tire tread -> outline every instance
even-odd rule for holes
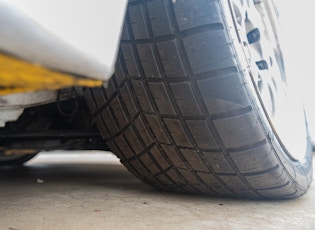
[[[246,91],[242,78],[243,72],[239,70],[221,11],[220,1],[177,0],[175,4],[167,0],[152,0],[150,1],[130,1],[123,32],[115,74],[112,78],[107,89],[99,89],[87,91],[87,99],[90,103],[90,109],[108,145],[130,171],[141,180],[158,188],[168,190],[250,198],[290,198],[306,192],[295,183],[290,174],[273,148]]]

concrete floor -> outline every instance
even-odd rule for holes
[[[116,158],[110,154],[98,153],[68,154],[64,152],[55,154],[41,154],[21,168],[0,168],[0,230],[73,229],[199,229],[315,229],[315,182],[312,186],[308,194],[298,199],[286,201],[250,201],[175,194],[156,191],[140,182],[131,175],[121,166]]]

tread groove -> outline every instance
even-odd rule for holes
[[[175,29],[175,31],[174,32],[177,39],[181,48],[183,48],[180,50],[184,50],[183,47],[184,47],[181,36],[179,32],[178,26],[176,24],[176,19],[172,16],[176,14],[171,10],[173,9],[171,5],[169,5],[168,9],[169,11],[170,19],[172,22],[173,26]],[[193,76],[193,72],[191,68],[190,67],[188,59],[186,54],[182,52],[183,62],[184,62],[186,67],[186,71],[187,71],[189,76]],[[208,168],[210,171],[215,177],[225,188],[233,193],[235,193],[233,191],[229,189],[225,183],[218,177],[213,169],[208,165]],[[179,114],[179,120],[181,121],[182,125],[184,128],[186,133],[190,134],[190,133],[185,122],[182,117],[180,110],[177,107],[177,114]],[[191,135],[189,135],[190,142],[192,142],[194,147],[194,150],[195,148],[197,152],[201,152],[200,151],[199,147]],[[173,98],[173,104],[176,105],[176,102]],[[169,93],[171,93],[171,91],[172,90],[168,89]],[[169,4],[171,4],[170,1]]]
[[[270,173],[279,169],[280,168],[279,165],[277,165],[274,167],[266,170],[260,171],[259,171],[252,173],[243,173],[243,176],[255,176],[264,174],[269,173]]]
[[[150,92],[147,80],[145,77],[142,77],[143,83],[145,84],[143,84],[147,93],[150,98],[150,100],[154,109],[154,111],[156,111],[155,115],[156,115],[162,124],[163,124],[163,122],[159,115],[158,111],[157,106],[154,102],[154,100]],[[159,150],[160,150],[161,154],[163,154],[164,157],[169,163],[171,166],[171,162],[166,155],[162,149],[159,145],[157,145]],[[137,51],[135,47],[135,43],[134,45],[133,43],[132,48],[135,54],[137,60],[138,59],[139,61],[139,57],[137,55]],[[133,37],[132,35],[133,33],[130,29],[132,27],[128,26],[127,27],[129,30],[129,34]],[[143,69],[142,69],[140,65],[140,70],[142,74],[140,75],[145,76]],[[183,178],[181,179],[186,181],[186,179],[178,172],[176,173]],[[165,172],[166,177],[171,181],[172,181],[171,177],[169,177]],[[151,137],[153,133],[151,130]],[[144,116],[143,118],[145,120],[146,120]],[[140,106],[140,110],[141,112],[141,108]],[[140,61],[137,62],[140,63]],[[176,171],[178,171],[177,168]],[[128,14],[127,15],[128,17]]]
[[[178,108],[176,108],[174,99],[171,93],[171,91],[168,84],[164,84],[167,93],[170,97],[171,103],[173,106],[177,114],[180,114]],[[153,40],[154,54],[155,58],[156,56],[157,63],[162,73],[164,71],[160,62],[160,58],[158,56],[158,52],[155,39]],[[185,158],[176,147],[175,149],[176,153],[191,169],[191,167],[188,162]],[[147,25],[150,36],[153,37],[153,33],[152,28],[150,25]],[[165,130],[169,130],[168,129],[163,119],[160,118]],[[192,170],[191,173],[193,173],[199,182],[204,183]],[[173,136],[169,136],[169,138],[175,146],[175,140],[171,137]],[[150,93],[150,89],[148,88],[146,88],[148,94]],[[148,14],[147,10],[146,12],[146,16],[149,17]],[[152,99],[152,103],[154,103],[154,99]],[[147,21],[148,24],[151,24],[149,23],[151,22]],[[146,79],[146,81],[148,85],[148,81]],[[187,126],[186,128],[186,134],[187,132]],[[182,126],[183,124],[181,120]],[[194,187],[194,189],[198,189]],[[183,179],[186,180],[186,178]],[[159,110],[154,110],[157,111]]]
[[[224,156],[229,162],[229,163],[235,167],[232,168],[238,168],[235,166],[237,165],[233,165],[233,161],[232,160],[228,154],[226,149],[222,141],[223,140],[218,140],[218,138],[219,136],[213,123],[209,118],[206,118],[208,126],[214,137],[218,146],[220,146],[222,152]],[[244,177],[242,177],[240,171],[237,169],[236,172],[237,174],[241,179],[252,191],[258,195],[254,189],[250,186]],[[188,71],[190,75],[193,75],[193,71],[190,67],[188,59],[187,54],[183,54],[185,58],[183,59],[187,61],[186,62],[188,67]],[[192,81],[193,86],[194,84],[193,91],[195,95],[197,94],[196,89],[198,88],[196,82]],[[204,112],[208,111],[205,109],[206,107],[204,102],[201,107],[204,113],[202,114],[207,114]],[[227,185],[220,179],[218,180],[223,182],[220,182],[229,190],[235,193],[234,191],[229,189]],[[180,44],[182,46],[182,50],[184,50],[184,45],[182,40],[179,36]],[[202,98],[200,95],[202,94],[198,92],[198,94],[197,98]],[[171,12],[174,13],[171,15],[175,15],[175,12]],[[213,168],[212,170],[211,168],[212,172],[214,172]],[[175,20],[174,18],[171,20]],[[172,9],[171,6],[170,9]],[[233,68],[235,67],[230,67]]]

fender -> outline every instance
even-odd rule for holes
[[[25,108],[37,105],[46,104],[57,100],[57,90],[70,87],[78,86],[93,87],[105,84],[113,74],[127,2],[127,0],[117,0],[113,1],[93,0],[88,1],[82,0],[0,0],[0,127],[4,127],[6,122],[17,120]]]
[[[0,0],[0,49],[3,54],[19,58],[29,63],[33,63],[56,71],[78,75],[107,82],[113,73],[116,59],[122,25],[124,17],[127,0],[104,1],[100,0],[93,0],[89,1],[81,0],[49,0],[45,1],[37,0]]]

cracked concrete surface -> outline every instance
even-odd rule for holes
[[[39,155],[23,167],[19,168],[0,168],[0,230],[70,229],[196,229],[315,229],[315,185],[313,184],[306,195],[298,199],[283,201],[259,201],[228,199],[159,192],[142,183],[128,173],[113,155],[98,152],[78,154],[74,153],[59,152],[54,154],[44,153]]]

